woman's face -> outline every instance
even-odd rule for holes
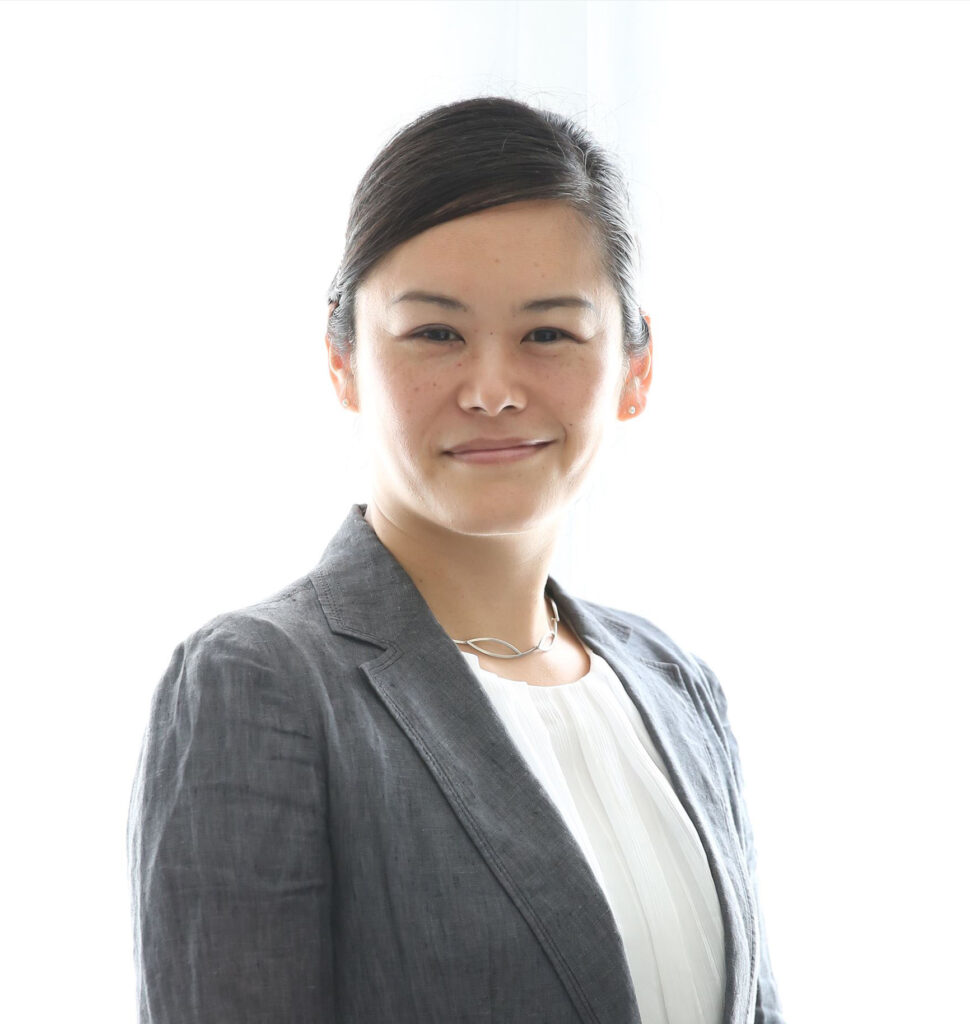
[[[475,535],[518,533],[555,522],[581,491],[608,428],[631,398],[624,395],[621,312],[618,297],[600,265],[598,253],[586,223],[564,201],[540,200],[506,204],[441,224],[399,245],[371,270],[358,291],[356,377],[331,353],[331,372],[337,392],[360,412],[369,447],[373,477],[372,498],[384,515],[401,526],[419,519],[444,529]],[[502,455],[461,455],[454,449],[470,443],[530,445]],[[629,372],[644,374],[638,363]]]

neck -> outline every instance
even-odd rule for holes
[[[468,535],[449,530],[409,514],[386,510],[370,500],[364,516],[382,542],[409,575],[449,638],[462,640],[480,637],[498,637],[524,651],[535,646],[550,626],[551,604],[543,595],[558,533],[558,522],[518,533],[495,535]],[[485,643],[480,646],[501,653],[510,653],[503,646]],[[466,653],[476,653],[463,644],[458,649]]]

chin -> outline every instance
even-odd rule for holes
[[[547,504],[541,503],[534,497],[526,501],[509,499],[505,500],[496,499],[487,501],[472,497],[466,502],[449,502],[441,507],[439,520],[455,532],[475,536],[492,536],[523,533],[543,527],[558,519],[557,512]]]

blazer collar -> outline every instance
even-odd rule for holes
[[[422,640],[428,632],[444,635],[440,625],[406,571],[382,543],[364,516],[367,504],[354,504],[310,577],[328,593],[324,605],[328,620],[335,631],[386,647],[392,645],[404,648]],[[591,615],[550,576],[546,585],[562,614],[578,633],[594,642],[625,643],[630,637],[631,627],[617,619],[610,619],[608,634],[597,617]]]
[[[364,518],[366,504],[354,504],[310,577],[332,629],[382,649],[360,667],[374,691],[411,740],[469,835],[540,941],[575,1004],[580,1019],[589,1024],[630,1024],[640,1021],[622,942],[607,901],[586,859],[558,811],[518,751],[473,672],[406,573]],[[586,643],[610,664],[633,700],[668,767],[671,780],[708,853],[725,920],[727,983],[724,1024],[742,1023],[748,1015],[754,940],[750,902],[736,853],[716,820],[730,815],[720,788],[711,785],[710,754],[691,707],[685,715],[683,678],[677,665],[650,660],[631,648],[631,627],[598,607],[575,600],[550,576],[547,585],[563,617]]]

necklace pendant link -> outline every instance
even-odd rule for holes
[[[557,634],[554,630],[550,629],[542,638],[535,649],[544,652],[548,651],[552,646]]]
[[[552,607],[553,613],[550,619],[551,628],[544,635],[538,644],[526,651],[521,651],[514,645],[507,641],[492,637],[479,637],[463,641],[452,638],[455,644],[469,646],[480,653],[489,657],[506,659],[522,657],[537,651],[544,653],[550,650],[557,636],[558,631],[559,615],[555,601],[550,596],[546,595]],[[478,646],[477,641],[486,641],[500,644],[508,648],[515,653],[507,654],[501,654],[488,651]]]

